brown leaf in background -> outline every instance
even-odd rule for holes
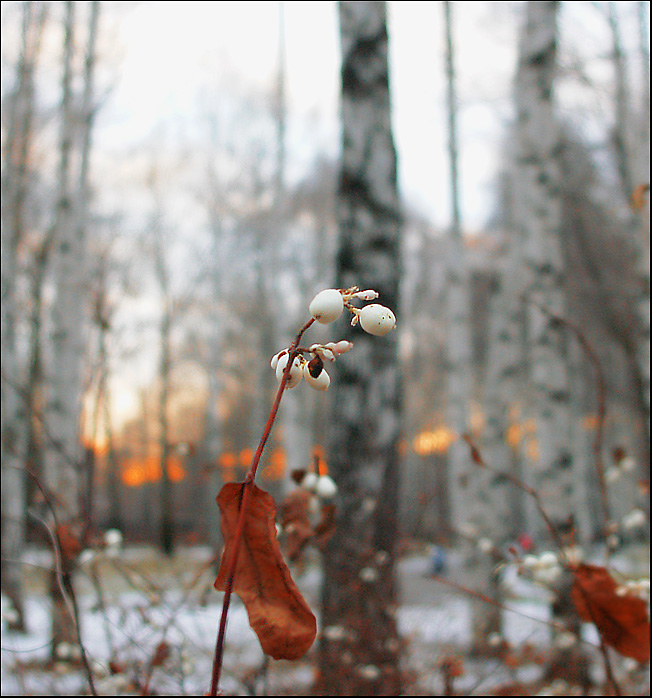
[[[233,588],[246,606],[251,627],[256,632],[264,652],[276,659],[299,659],[311,648],[316,635],[316,619],[294,582],[283,559],[277,538],[275,524],[276,509],[272,497],[254,484],[228,483],[220,490],[217,500],[222,516],[222,531],[225,541],[225,548],[215,584],[215,588],[223,592],[226,588],[228,579],[227,561],[231,558],[241,499],[244,487],[252,487],[235,571]]]
[[[61,555],[64,563],[71,563],[81,553],[83,546],[79,533],[73,529],[73,525],[63,524],[59,524],[56,529],[57,536],[60,546]]]
[[[575,579],[571,595],[579,616],[584,620],[595,624],[603,640],[623,655],[634,659],[641,664],[650,660],[650,628],[645,601],[633,595],[618,596],[616,583],[604,567],[585,564],[580,564],[575,571]]]
[[[307,472],[306,469],[293,469],[290,474],[293,481],[298,485],[300,485],[304,478]]]
[[[649,183],[638,185],[634,190],[631,197],[631,205],[634,210],[638,212],[642,210],[645,205],[646,201],[646,195],[649,191],[650,187]]]
[[[321,518],[314,529],[314,536],[316,544],[319,548],[323,548],[330,539],[335,531],[336,521],[336,507],[334,504],[324,503],[321,510]]]
[[[280,511],[279,521],[284,528],[291,523],[300,522],[305,522],[309,523],[309,510],[310,502],[313,496],[310,492],[304,489],[298,488],[289,493],[284,499],[279,507]]]
[[[295,489],[286,496],[280,507],[280,523],[285,535],[285,543],[284,548],[287,559],[293,562],[300,561],[302,553],[307,544],[312,540],[314,533],[309,511],[310,503],[314,495],[303,489]]]
[[[163,665],[171,653],[171,649],[170,644],[162,640],[157,646],[155,650],[154,654],[151,660],[151,666],[155,667]]]

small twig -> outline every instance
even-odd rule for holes
[[[603,656],[606,676],[613,689],[614,693],[618,696],[622,695],[621,689],[615,677],[605,641],[601,632],[600,632],[597,620],[593,610],[590,597],[582,584],[580,579],[576,576],[576,583],[575,587],[579,592],[583,598],[587,610],[593,623],[598,630],[598,634],[600,642],[600,651]]]
[[[473,461],[478,465],[496,474],[504,477],[531,496],[534,500],[541,516],[550,530],[556,543],[560,550],[563,548],[561,539],[559,535],[543,507],[538,493],[532,488],[526,485],[513,475],[503,472],[488,465],[484,460],[479,450],[474,444],[469,435],[463,435],[464,439],[471,448]],[[604,659],[607,677],[612,685],[616,695],[622,695],[620,688],[614,676],[607,650],[602,634],[598,632],[600,639],[600,649]],[[593,614],[590,601],[581,583],[577,585],[585,601],[593,622],[597,629],[598,625]],[[500,604],[476,592],[469,590],[471,594],[495,605]],[[573,566],[562,560],[565,567],[574,574]],[[551,622],[551,627],[556,627]]]
[[[492,598],[458,583],[452,581],[436,575],[430,575],[433,580],[451,587],[467,595],[478,599],[486,603],[494,606],[500,609],[514,614],[522,618],[540,623],[560,632],[566,632],[567,628],[561,624],[551,620],[534,617],[510,607]],[[591,642],[578,638],[582,642],[586,643],[592,647],[596,647]]]
[[[602,510],[604,521],[604,531],[606,532],[611,521],[611,516],[602,458],[602,454],[604,435],[604,426],[606,415],[606,383],[603,370],[599,359],[582,331],[575,325],[566,319],[556,315],[533,298],[527,299],[555,322],[565,327],[572,332],[582,347],[593,367],[596,379],[597,403],[597,420],[593,444],[594,462],[601,498]]]
[[[266,423],[257,449],[253,457],[251,466],[243,484],[238,521],[233,539],[233,544],[230,557],[226,564],[227,580],[214,657],[210,696],[217,696],[224,651],[224,641],[228,614],[234,581],[240,545],[244,530],[246,515],[252,487],[261,457],[276,418],[280,404],[295,358],[299,353],[298,348],[304,332],[316,321],[312,318],[303,325],[289,349],[288,358],[276,396]]]
[[[195,586],[201,578],[204,573],[213,566],[216,558],[212,557],[204,563],[195,574],[192,580],[188,583],[183,596],[176,605],[175,612],[170,614],[168,620],[162,629],[159,643],[164,642],[171,627],[177,623],[177,617],[180,610],[188,603],[191,594]],[[154,653],[150,658],[147,667],[146,675],[142,683],[140,695],[149,695],[149,690],[152,677],[156,666]]]
[[[478,466],[482,467],[495,474],[508,480],[527,494],[532,497],[539,512],[559,549],[562,550],[564,546],[560,536],[557,530],[542,504],[539,494],[531,487],[525,484],[511,473],[502,471],[491,466],[485,462],[479,450],[468,433],[461,436],[467,443],[471,449],[472,459]]]
[[[46,490],[42,485],[38,477],[30,470],[26,468],[20,468],[33,478],[44,499],[46,505],[50,511],[54,524],[54,531],[46,521],[32,512],[31,515],[43,525],[52,542],[55,561],[55,579],[73,621],[78,644],[80,649],[82,663],[92,696],[98,695],[95,688],[92,672],[84,645],[82,641],[79,610],[74,589],[70,579],[70,572],[63,569],[62,550],[56,511]]]
[[[110,631],[108,614],[104,596],[104,592],[98,572],[97,567],[97,558],[90,561],[90,569],[89,576],[96,591],[97,595],[97,603],[102,613],[104,630],[110,657],[114,657],[115,651],[111,631]]]

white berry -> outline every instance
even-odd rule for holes
[[[327,475],[323,475],[318,479],[315,491],[318,496],[323,499],[331,499],[337,492],[337,486],[333,479]]]
[[[477,543],[479,550],[484,553],[488,554],[494,549],[494,545],[491,539],[483,537]]]
[[[271,362],[271,369],[276,370],[280,357],[286,354],[287,354],[287,349],[284,349],[272,357]]]
[[[104,542],[107,547],[120,547],[123,541],[123,536],[120,530],[112,528],[105,531],[104,536]]]
[[[353,343],[346,340],[341,340],[337,342],[330,342],[325,345],[327,349],[329,349],[337,355],[340,355],[349,351],[353,347]]]
[[[286,388],[292,388],[296,387],[303,377],[303,368],[298,357],[295,357],[286,382]],[[279,383],[282,381],[283,375],[288,362],[289,356],[288,354],[284,354],[279,357],[276,367],[276,376]]]
[[[316,488],[318,482],[319,476],[312,472],[308,472],[304,477],[301,482],[301,487],[311,492],[314,492]]]
[[[315,378],[311,373],[307,363],[304,366],[304,376],[308,384],[315,389],[322,391],[328,389],[330,382],[330,378],[327,372],[323,368]]]
[[[371,304],[361,309],[359,316],[359,320],[363,329],[370,334],[378,336],[382,336],[393,330],[396,325],[396,318],[391,310],[379,304]]]
[[[634,509],[627,515],[623,518],[622,523],[624,529],[634,529],[645,525],[646,519],[645,513],[640,509]]]
[[[364,291],[359,291],[353,294],[355,298],[358,298],[364,301],[374,300],[379,297],[378,291],[370,290],[362,290]]]
[[[337,289],[327,289],[320,292],[314,297],[309,306],[309,311],[312,317],[322,324],[327,324],[333,322],[341,315],[344,306],[342,295]]]
[[[555,567],[558,563],[557,555],[551,551],[545,551],[540,555],[539,560],[539,565],[542,567]]]

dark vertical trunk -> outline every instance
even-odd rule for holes
[[[322,618],[323,630],[319,656],[319,679],[314,691],[323,695],[400,695],[402,682],[396,619],[397,593],[395,574],[399,472],[400,378],[398,367],[397,332],[378,338],[339,323],[340,337],[356,342],[356,350],[339,358],[331,388],[333,408],[327,454],[328,467],[339,487],[337,528],[325,554]],[[384,2],[341,2],[339,6],[343,55],[342,80],[343,157],[338,196],[340,243],[336,266],[336,284],[343,289],[354,285],[379,291],[383,305],[398,308],[400,258],[399,249],[400,216],[396,182],[396,161],[391,130],[387,58],[386,8]]]
[[[170,386],[170,377],[171,349],[170,344],[171,312],[168,306],[168,301],[166,297],[161,329],[160,386],[161,392],[159,406],[160,439],[161,501],[161,524],[160,537],[162,549],[166,555],[172,555],[174,548],[174,526],[172,485],[169,474],[170,445],[169,440],[168,409]]]

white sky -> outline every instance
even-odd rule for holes
[[[201,109],[199,93],[207,88],[215,88],[229,80],[268,90],[276,76],[278,56],[279,2],[180,2],[103,3],[105,14],[102,18],[103,56],[115,84],[98,117],[95,147],[119,154],[132,148],[132,154],[153,138],[161,124],[175,123],[182,118],[197,119]],[[405,203],[416,208],[442,230],[449,223],[449,198],[442,2],[401,0],[388,3],[394,135],[398,153],[401,192]],[[510,87],[516,60],[518,18],[514,2],[454,2],[454,35],[457,52],[461,189],[463,224],[470,233],[480,230],[491,209],[502,128],[511,115]],[[288,159],[294,168],[307,166],[319,151],[335,156],[339,148],[339,75],[340,63],[337,6],[334,1],[284,2],[288,108]],[[585,72],[599,84],[608,85],[610,41],[607,26],[594,2],[562,3],[562,34],[573,47],[580,47],[588,58]],[[583,96],[577,82],[561,89],[566,104],[587,100],[586,113],[601,120],[595,131],[604,139],[610,106],[608,89],[603,91],[607,112],[596,110],[599,90],[589,84]],[[57,74],[48,83],[57,89],[61,38],[53,37],[52,64]],[[123,170],[112,173],[93,172],[95,177],[120,180]],[[631,46],[637,39],[631,23],[625,38]],[[130,164],[114,157],[108,160],[126,170]],[[631,14],[637,3],[617,3]],[[137,196],[126,187],[118,197]],[[3,69],[3,83],[11,77]]]
[[[279,2],[192,2],[143,2],[124,14],[118,36],[124,52],[119,82],[100,121],[105,139],[142,141],[157,123],[180,114],[197,114],[197,90],[234,74],[250,84],[266,88],[275,78],[278,54]],[[441,2],[389,2],[392,95],[394,103],[394,129],[403,198],[440,226],[446,225],[449,216],[444,95],[443,19]],[[461,161],[463,209],[467,228],[478,229],[489,210],[496,152],[514,60],[514,40],[511,15],[491,3],[454,3],[460,70],[460,135],[463,139]],[[339,146],[338,101],[340,59],[336,2],[284,2],[287,80],[286,85],[289,105],[288,154],[291,162],[307,164],[318,150],[336,154]],[[493,56],[489,65],[482,56]]]
[[[277,70],[279,2],[187,2],[104,2],[101,30],[104,44],[99,67],[105,59],[114,86],[98,117],[96,145],[110,149],[139,146],[151,141],[161,124],[170,124],[185,116],[196,119],[200,111],[199,92],[232,81],[269,90]],[[401,193],[406,204],[414,206],[441,229],[449,222],[448,158],[446,148],[443,4],[438,2],[404,0],[388,2],[394,134],[398,152]],[[470,233],[479,230],[491,209],[495,173],[503,126],[511,116],[510,87],[515,65],[520,2],[453,2],[458,78],[461,193],[463,222]],[[336,155],[339,147],[338,101],[340,60],[336,1],[284,1],[287,79],[287,94],[289,103],[288,152],[290,169],[308,166],[317,151]],[[565,55],[575,55],[594,85],[586,84],[584,95],[577,79],[569,88],[560,82],[559,91],[566,103],[585,100],[587,109],[583,129],[604,138],[611,108],[608,94],[610,37],[604,16],[607,3],[562,2],[561,34],[569,49]],[[623,39],[634,56],[637,39],[635,2],[616,3],[623,20]],[[57,70],[61,36],[53,39],[52,64]],[[49,79],[50,88],[58,89],[58,72]],[[79,2],[79,12],[87,10],[88,2]],[[3,84],[13,70],[5,72],[3,64]],[[3,23],[8,5],[3,2]]]

